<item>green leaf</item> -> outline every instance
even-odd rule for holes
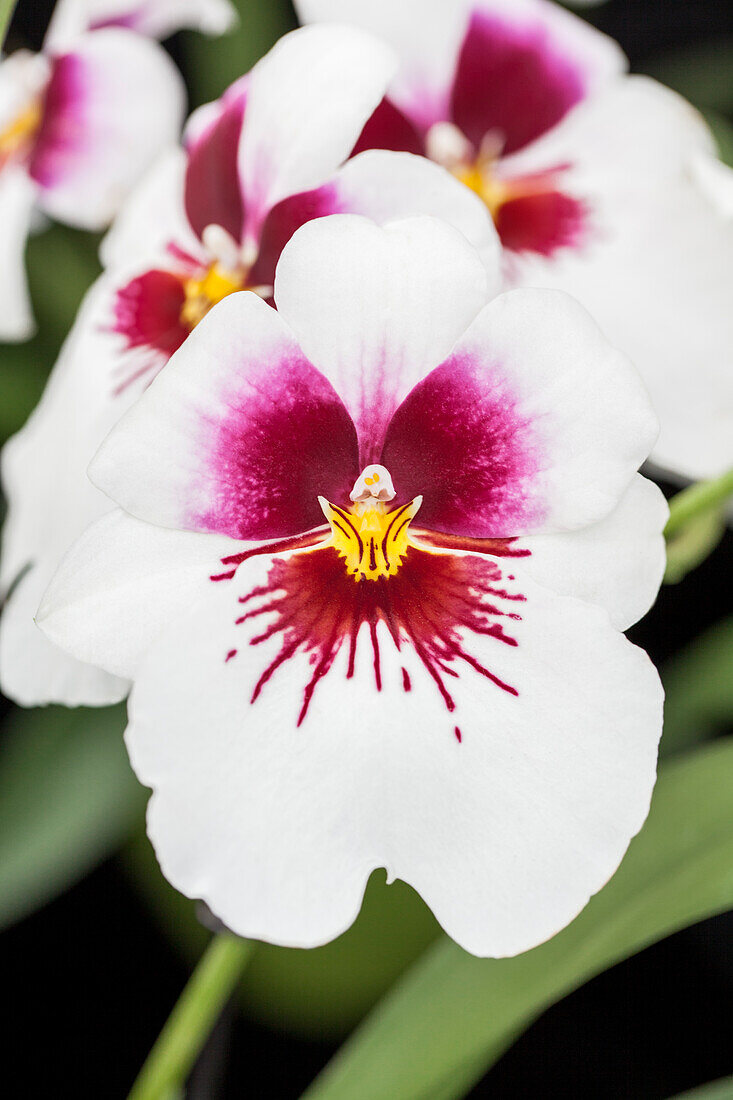
[[[667,545],[667,563],[664,578],[665,584],[676,584],[681,582],[687,574],[696,568],[713,552],[720,542],[726,529],[726,510],[718,507],[693,519],[680,530],[678,534],[670,539]]]
[[[146,796],[130,770],[122,738],[125,709],[119,707],[96,710],[52,708],[12,712],[4,724],[0,772],[0,928],[18,920],[72,885],[122,844],[140,817]]]
[[[305,1094],[309,1100],[373,1100],[387,1095],[392,1100],[447,1100],[464,1095],[520,1033],[549,1006],[608,967],[677,930],[733,906],[733,819],[729,811],[733,784],[733,741],[717,742],[663,766],[648,821],[632,845],[619,871],[570,926],[539,948],[512,959],[479,961],[443,937],[432,946],[366,1019]]]
[[[187,82],[193,107],[216,98],[235,80],[245,74],[275,43],[279,37],[297,26],[291,3],[285,0],[234,0],[239,16],[239,26],[226,36],[210,38],[191,32],[184,32],[181,36],[184,41],[181,67]]]
[[[662,677],[666,694],[664,730],[661,747],[662,755],[669,756],[707,738],[730,725],[733,718],[733,616],[720,622],[697,638],[680,653],[666,662],[662,669]]]
[[[733,1100],[733,1076],[713,1082],[712,1082],[681,1094],[672,1100]]]
[[[334,942],[312,950],[286,949],[258,942],[240,992],[240,1003],[250,1017],[306,1038],[343,1038],[439,933],[437,922],[417,894],[401,881],[387,887],[383,872],[375,872],[368,884],[362,909],[354,925]],[[124,863],[137,889],[141,891],[166,935],[170,936],[189,964],[197,960],[209,936],[195,916],[194,904],[175,891],[162,877],[148,840],[141,835],[123,852]]]
[[[672,50],[656,57],[645,64],[644,71],[680,93],[699,108],[711,108],[725,113],[733,110],[733,82],[730,75],[733,68],[733,37],[725,37],[718,40]]]
[[[4,41],[17,0],[0,0],[0,46]]]
[[[718,146],[718,152],[722,161],[733,168],[733,123],[723,115],[711,110],[705,110],[704,116],[714,135]]]

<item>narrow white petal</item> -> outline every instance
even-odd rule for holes
[[[338,26],[304,28],[285,36],[253,70],[248,85],[247,107],[240,148],[240,169],[247,214],[247,234],[254,240],[268,210],[283,197],[318,185],[349,156],[367,119],[382,98],[397,63],[391,51],[379,41],[356,29]]]
[[[319,219],[300,228],[283,251],[276,275],[275,296],[280,314],[292,328],[308,358],[330,379],[360,428],[376,418],[385,425],[393,411],[415,384],[443,360],[491,294],[486,271],[477,254],[455,229],[431,217],[410,218],[379,228],[365,219],[345,215]]]

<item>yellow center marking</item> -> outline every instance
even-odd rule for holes
[[[181,310],[181,321],[192,329],[198,324],[214,305],[232,293],[244,289],[244,273],[226,271],[217,263],[213,263],[201,278],[188,278],[184,284],[185,300]]]
[[[464,165],[454,169],[454,173],[458,179],[478,195],[485,202],[494,221],[503,204],[514,195],[511,185],[496,179],[488,166],[481,157],[475,162],[469,165]]]
[[[356,581],[377,579],[396,575],[410,544],[408,533],[410,523],[416,514],[422,502],[422,497],[417,497],[407,504],[388,512],[384,503],[374,499],[356,503],[348,508],[341,508],[330,503],[325,498],[319,497],[321,507],[331,527],[331,540],[327,545],[333,546],[344,560],[347,574],[354,577]]]
[[[31,143],[39,128],[42,118],[42,105],[40,100],[33,100],[15,119],[7,128],[0,133],[0,158],[6,159],[21,151]]]

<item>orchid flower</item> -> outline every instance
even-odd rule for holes
[[[30,563],[8,598],[0,624],[0,678],[4,692],[24,705],[51,702],[104,704],[124,697],[129,684],[75,661],[48,643],[32,621],[41,597],[63,553],[86,526],[112,505],[86,478],[86,467],[105,436],[217,300],[246,286],[270,301],[276,262],[284,244],[303,221],[336,211],[356,211],[380,221],[402,214],[427,213],[451,222],[480,250],[498,288],[498,238],[482,203],[444,170],[420,158],[389,152],[368,152],[337,169],[348,156],[358,134],[383,95],[396,64],[391,51],[360,30],[315,26],[292,33],[217,102],[195,112],[187,131],[187,148],[165,156],[125,207],[102,248],[108,268],[88,296],[40,403],[26,426],[4,450],[3,475],[9,510],[3,534],[2,586],[6,591]]]
[[[568,291],[588,308],[612,341],[628,353],[642,373],[661,421],[661,435],[651,457],[660,468],[688,478],[715,477],[733,464],[733,270],[733,172],[716,163],[714,139],[701,117],[680,97],[650,79],[626,76],[626,60],[616,44],[574,15],[545,0],[295,0],[304,21],[336,19],[360,24],[395,44],[403,63],[388,95],[363,132],[356,149],[383,147],[421,153],[447,166],[483,199],[493,216],[504,246],[507,284],[555,287]],[[700,181],[712,164],[726,177],[715,196]]]
[[[486,268],[461,233],[434,218],[412,218],[380,226],[347,214],[314,221],[299,229],[282,252],[275,280],[276,313],[252,292],[233,294],[214,307],[104,442],[90,469],[92,480],[121,506],[89,528],[66,557],[38,613],[46,634],[79,658],[133,681],[127,743],[138,778],[153,789],[147,825],[164,872],[179,891],[203,899],[234,932],[287,945],[310,947],[336,937],[354,920],[371,870],[379,867],[415,886],[456,942],[477,955],[507,956],[527,949],[564,927],[611,875],[648,811],[661,725],[662,688],[649,659],[619,633],[650,606],[661,580],[666,507],[658,489],[634,473],[655,439],[656,422],[639,378],[579,305],[557,291],[515,290],[487,304]]]
[[[211,35],[223,34],[235,25],[237,17],[236,10],[228,0],[58,0],[49,25],[48,40],[56,47],[87,31],[114,26],[127,28],[148,37],[165,38],[182,28],[192,28]]]
[[[124,198],[165,147],[177,141],[184,110],[185,92],[178,71],[159,45],[127,30],[111,28],[77,36],[62,49],[47,45],[39,55],[21,49],[0,62],[0,217],[4,227],[0,250],[0,295],[4,304],[0,316],[0,340],[21,340],[31,335],[33,323],[24,267],[25,244],[36,209],[64,223],[88,229],[101,229],[109,223]]]

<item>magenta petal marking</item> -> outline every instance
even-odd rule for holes
[[[549,257],[564,248],[579,248],[584,243],[589,212],[586,203],[552,187],[548,180],[548,190],[521,195],[502,204],[495,215],[496,228],[504,247],[513,252],[533,252]]]
[[[424,143],[414,124],[390,100],[385,98],[381,102],[365,125],[351,155],[354,156],[361,152],[371,149],[379,149],[408,152],[418,155],[424,155],[425,151]]]
[[[206,226],[213,224],[221,225],[236,241],[241,241],[245,214],[237,161],[239,139],[242,127],[246,98],[243,90],[226,102],[221,113],[189,149],[185,183],[185,210],[192,228],[200,239]]]
[[[423,494],[419,522],[427,528],[457,536],[477,538],[512,537],[535,525],[541,518],[542,506],[532,491],[533,481],[542,462],[533,427],[518,411],[516,395],[510,393],[500,364],[483,361],[477,354],[458,352],[419,383],[396,411],[388,427],[380,462],[390,470],[401,501]]]
[[[208,485],[206,509],[189,515],[188,528],[225,534],[237,539],[277,539],[307,531],[322,524],[323,516],[318,501],[319,493],[331,499],[345,499],[359,472],[356,431],[350,416],[328,381],[298,352],[289,348],[277,362],[253,363],[246,360],[246,349],[236,375],[239,390],[222,396],[227,409],[222,420],[204,425],[205,437],[192,446],[204,446]]]
[[[185,296],[182,278],[168,271],[155,269],[146,272],[133,280],[117,291],[114,307],[114,330],[124,336],[129,348],[148,347],[160,352],[168,358],[178,349],[187,337],[189,330],[180,320],[181,311],[185,300]]]
[[[249,285],[273,285],[275,270],[283,249],[297,229],[308,221],[331,214],[349,212],[341,201],[336,187],[330,183],[316,189],[290,196],[275,205],[266,216],[261,231],[258,259],[249,274]]]
[[[309,656],[312,673],[304,688],[297,724],[301,725],[320,681],[328,674],[344,642],[350,646],[346,678],[354,676],[357,645],[362,626],[367,623],[372,647],[375,691],[382,689],[381,660],[377,623],[385,624],[398,651],[411,647],[432,680],[449,714],[456,711],[456,703],[445,681],[459,679],[461,665],[467,665],[507,693],[516,696],[518,690],[498,677],[470,653],[470,634],[487,636],[514,648],[517,639],[506,633],[501,619],[519,620],[519,614],[502,610],[502,600],[509,599],[513,608],[525,601],[523,595],[504,591],[501,568],[496,561],[475,555],[436,554],[410,548],[396,576],[358,583],[346,574],[341,558],[333,548],[326,547],[282,559],[274,558],[266,582],[238,599],[245,609],[236,622],[250,631],[249,644],[255,647],[275,637],[280,639],[280,650],[261,673],[251,693],[253,704],[280,667],[299,652]],[[413,690],[409,674],[402,668],[402,685],[405,692]]]
[[[562,54],[541,21],[531,26],[479,11],[474,11],[460,52],[452,94],[451,112],[453,120],[478,150],[486,133],[497,131],[503,139],[503,153],[507,155],[523,147],[556,124],[585,95],[585,80],[576,60]]]
[[[90,129],[86,115],[91,89],[91,76],[83,59],[77,54],[69,53],[52,58],[52,72],[44,96],[43,115],[29,166],[30,175],[42,188],[52,188],[78,169],[78,156],[87,152],[90,138]]]

